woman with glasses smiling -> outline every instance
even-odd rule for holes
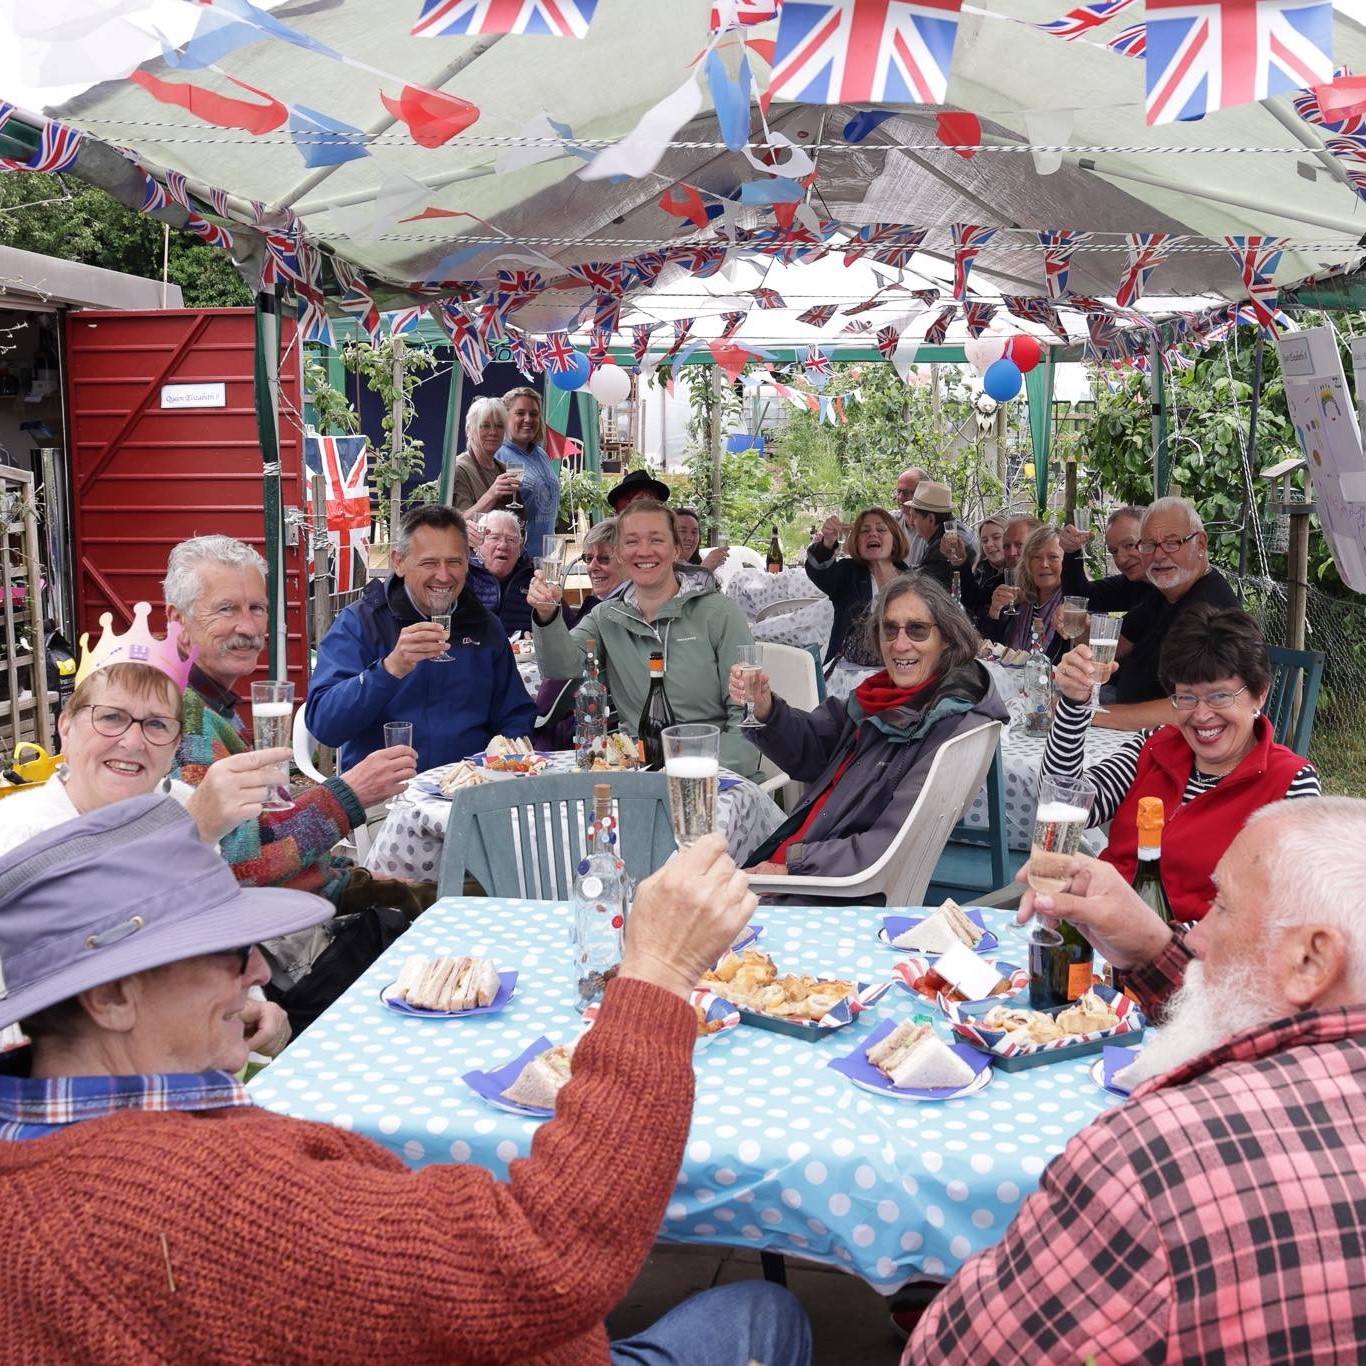
[[[869,643],[882,659],[883,668],[861,683],[847,701],[830,698],[812,713],[798,711],[770,691],[767,675],[759,672],[754,711],[762,726],[748,731],[755,746],[791,776],[809,785],[802,801],[779,829],[744,861],[751,870],[771,875],[844,876],[870,866],[886,850],[918,796],[938,748],[952,737],[987,720],[1006,721],[1007,713],[976,653],[981,642],[964,612],[939,582],[910,572],[896,578],[878,593],[868,620]],[[737,702],[745,699],[744,681],[737,666],[730,673],[730,696]]]
[[[1314,766],[1274,739],[1271,724],[1262,713],[1271,682],[1266,642],[1257,621],[1241,610],[1195,604],[1179,618],[1162,646],[1158,672],[1171,707],[1171,723],[1134,735],[1122,748],[1084,773],[1098,792],[1089,824],[1111,823],[1108,847],[1101,856],[1132,881],[1136,866],[1138,801],[1147,795],[1161,798],[1167,815],[1162,841],[1162,876],[1176,918],[1196,921],[1204,916],[1215,893],[1210,874],[1252,812],[1277,800],[1320,795],[1319,777]],[[1082,771],[1084,740],[1091,716],[1092,655],[1084,644],[1066,654],[1055,671],[1060,697],[1041,769],[1044,775],[1075,776]]]

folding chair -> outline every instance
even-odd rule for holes
[[[1268,650],[1273,674],[1265,711],[1273,726],[1276,740],[1304,756],[1308,754],[1326,656],[1322,651],[1305,651],[1273,646]]]

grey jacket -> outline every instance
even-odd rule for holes
[[[744,860],[747,865],[769,857],[781,842],[804,823],[810,809],[853,748],[854,756],[802,842],[789,846],[785,865],[793,875],[844,876],[866,869],[884,853],[916,801],[940,744],[989,720],[1006,721],[1009,715],[983,666],[974,661],[948,672],[922,707],[894,708],[866,718],[855,695],[844,702],[830,698],[812,713],[798,711],[776,696],[766,725],[749,733],[759,749],[792,777],[810,785],[801,803],[779,830]]]

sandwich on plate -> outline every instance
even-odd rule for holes
[[[944,954],[956,943],[961,943],[974,950],[985,933],[953,900],[948,899],[935,912],[900,934],[892,942],[895,947],[915,950],[929,954]]]
[[[573,1045],[557,1045],[535,1057],[525,1065],[518,1077],[503,1093],[504,1099],[510,1102],[540,1109],[554,1109],[558,1093],[570,1078]]]
[[[976,1075],[971,1067],[940,1039],[930,1026],[904,1020],[887,1037],[866,1051],[867,1061],[885,1074],[895,1089],[958,1089],[971,1083]]]
[[[414,956],[407,960],[391,994],[414,1008],[444,1012],[457,1012],[491,1005],[501,986],[496,964],[491,959],[449,956],[432,958]]]

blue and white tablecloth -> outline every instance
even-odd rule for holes
[[[698,1049],[696,1109],[683,1166],[661,1233],[667,1240],[768,1249],[848,1269],[885,1292],[916,1276],[949,1277],[967,1257],[999,1239],[1045,1167],[1077,1130],[1117,1101],[1089,1079],[1094,1056],[1015,1073],[994,1071],[990,1085],[972,1096],[939,1104],[889,1100],[862,1092],[825,1063],[852,1048],[881,1021],[927,1013],[927,1008],[895,986],[874,1010],[815,1044],[743,1025]],[[563,1041],[578,1033],[568,954],[569,908],[542,902],[450,897],[435,904],[329,1011],[250,1084],[253,1099],[269,1109],[366,1133],[416,1167],[435,1162],[476,1162],[505,1179],[509,1162],[528,1153],[538,1122],[490,1108],[460,1081],[463,1072],[506,1064],[540,1035]],[[898,956],[875,939],[883,912],[862,908],[819,909],[763,907],[761,943],[782,970],[886,980]],[[427,1021],[394,1015],[378,999],[409,954],[439,952],[483,954],[520,973],[515,997],[503,1013],[453,1021]],[[1023,938],[1006,912],[982,912],[1003,940],[1001,958],[1024,964]]]

